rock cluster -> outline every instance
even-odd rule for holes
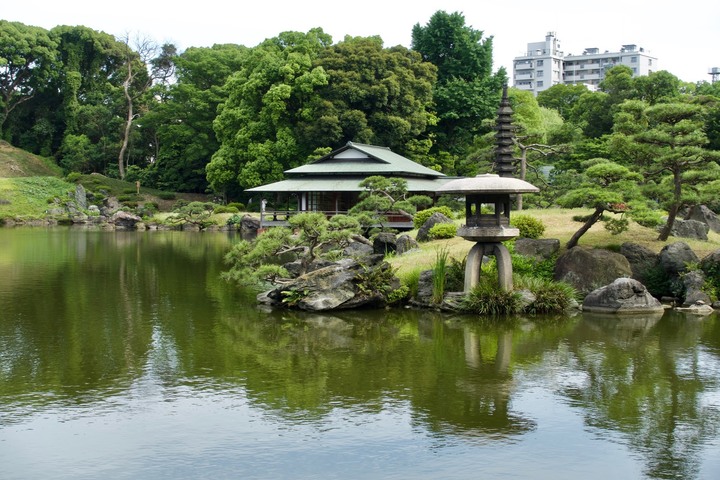
[[[720,272],[720,249],[700,260],[687,243],[679,241],[666,245],[659,253],[655,253],[643,246],[625,242],[617,253],[606,250],[574,247],[559,257],[555,269],[555,280],[568,282],[586,297],[582,307],[590,311],[628,313],[658,309],[655,298],[677,306],[704,311],[713,303],[706,290],[707,272]],[[687,270],[692,265],[700,265],[699,269]]]

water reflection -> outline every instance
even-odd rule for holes
[[[650,478],[709,478],[706,473],[720,473],[720,455],[715,449],[720,438],[720,324],[717,314],[699,319],[678,314],[624,318],[585,314],[570,318],[518,318],[504,326],[480,322],[476,318],[410,310],[358,311],[319,315],[287,311],[269,311],[255,306],[253,292],[239,292],[219,279],[223,254],[234,239],[222,234],[86,232],[0,229],[0,385],[0,443],[40,437],[17,433],[31,427],[46,436],[51,420],[89,429],[77,419],[111,418],[120,425],[130,425],[135,417],[151,423],[163,436],[144,440],[173,446],[167,461],[178,462],[178,453],[204,437],[212,454],[223,458],[231,452],[214,438],[253,450],[257,463],[243,456],[246,472],[257,477],[288,476],[292,470],[267,470],[268,455],[284,465],[299,461],[293,455],[309,438],[342,455],[324,459],[325,477],[341,476],[349,462],[369,468],[365,454],[351,447],[363,444],[379,463],[373,473],[421,476],[431,460],[444,476],[460,478],[482,457],[486,471],[502,474],[510,467],[487,461],[512,454],[516,462],[509,471],[536,478],[603,478],[583,470],[593,463],[614,462],[620,476],[634,476],[635,468]],[[95,451],[96,446],[62,437],[80,449]],[[192,465],[207,465],[193,454]],[[569,426],[576,416],[584,428]],[[253,444],[270,450],[261,456]],[[578,457],[588,462],[571,469]],[[303,451],[317,461],[320,453]],[[15,463],[17,472],[31,467]],[[317,475],[308,462],[306,474]],[[238,465],[226,459],[227,468]]]

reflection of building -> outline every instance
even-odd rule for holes
[[[548,32],[544,41],[528,43],[526,54],[515,58],[513,64],[513,86],[518,89],[531,91],[535,94],[557,84],[586,84],[590,90],[595,90],[609,68],[619,65],[625,65],[631,68],[634,76],[647,75],[657,70],[657,60],[642,48],[632,44],[625,45],[617,52],[601,51],[597,48],[586,48],[581,55],[565,55],[560,47],[560,43],[554,32]]]

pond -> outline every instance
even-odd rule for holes
[[[357,479],[383,478],[446,479],[484,478],[557,479],[656,478],[720,479],[720,320],[717,314],[699,318],[670,312],[662,316],[623,319],[587,315],[514,318],[501,325],[482,318],[403,309],[316,314],[266,310],[255,305],[254,294],[221,281],[222,257],[235,240],[231,235],[178,232],[103,232],[72,229],[0,229],[0,462],[3,479],[330,478]]]

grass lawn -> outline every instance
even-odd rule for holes
[[[603,223],[599,222],[590,229],[579,241],[579,246],[590,248],[618,248],[622,243],[629,242],[640,244],[656,252],[660,251],[665,245],[679,241],[687,243],[700,259],[712,252],[720,248],[720,234],[709,232],[708,241],[703,241],[671,237],[665,242],[657,241],[658,231],[641,226],[631,220],[629,230],[615,236],[605,229]],[[473,244],[459,237],[446,240],[438,240],[420,244],[420,250],[389,258],[390,263],[397,268],[400,275],[418,269],[429,269],[435,261],[437,252],[446,248],[450,256],[459,260],[465,257]],[[555,238],[560,240],[562,253],[565,249],[564,245],[579,228],[582,224],[573,220],[574,216],[591,214],[591,209],[558,209],[541,209],[523,210],[521,214],[533,216],[541,220],[546,228],[542,238]],[[410,236],[415,237],[417,230],[409,232]],[[458,219],[457,224],[465,223]]]
[[[18,177],[16,178],[0,178],[0,218],[6,217],[13,218],[43,218],[46,210],[50,207],[49,200],[55,198],[66,198],[68,192],[74,191],[75,186],[57,177]]]

